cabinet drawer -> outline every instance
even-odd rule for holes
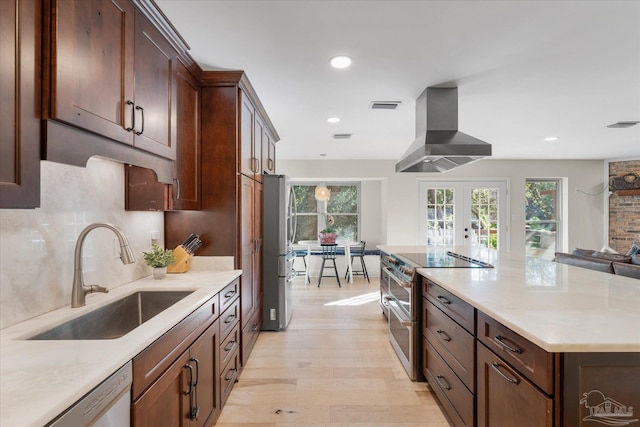
[[[425,337],[449,366],[463,382],[472,393],[475,392],[475,338],[431,303],[425,300],[423,310],[423,333]]]
[[[239,299],[235,299],[237,300],[221,314],[220,319],[220,335],[223,340],[225,339],[227,335],[231,332],[238,322],[240,317],[240,303]]]
[[[215,319],[212,312],[216,309],[212,306],[211,301],[217,301],[216,297],[201,306],[154,342],[140,353],[133,358],[133,373],[132,396],[134,400],[172,364],[195,340],[199,336],[204,332]]]
[[[478,311],[478,329],[477,338],[496,354],[505,360],[515,369],[534,383],[548,394],[553,394],[554,389],[553,384],[553,353],[549,353],[485,314]]]
[[[231,306],[239,295],[240,289],[240,283],[238,278],[224,288],[219,294],[220,302],[220,312],[224,312],[229,306]]]
[[[553,426],[553,401],[515,370],[482,344],[478,344],[477,351],[478,390],[477,395],[477,427],[514,426],[549,427]]]
[[[223,408],[229,395],[238,376],[239,364],[239,352],[236,350],[233,354],[229,362],[222,370],[220,376],[221,404]]]
[[[242,349],[241,356],[242,366],[245,366],[248,360],[250,354],[254,346],[260,332],[261,327],[262,323],[262,314],[260,310],[252,316],[249,322],[242,330]]]
[[[427,341],[423,339],[423,344],[427,348],[426,352],[425,375],[433,391],[437,395],[442,406],[446,412],[449,418],[455,426],[474,426],[474,396],[466,387]]]
[[[447,315],[473,335],[475,332],[475,318],[474,307],[464,301],[443,288],[427,279],[423,280],[423,296],[443,311]]]
[[[234,353],[238,351],[239,346],[240,342],[240,328],[238,322],[233,329],[220,345],[219,360],[219,366],[224,367],[231,359]]]

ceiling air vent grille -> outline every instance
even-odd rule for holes
[[[399,101],[372,101],[370,107],[372,109],[373,109],[395,110],[401,102]]]
[[[341,133],[337,134],[333,134],[333,138],[336,139],[350,139],[352,135],[353,134],[347,133]]]
[[[620,121],[613,124],[608,125],[607,127],[610,128],[626,128],[631,127],[639,123],[640,123],[639,121]]]

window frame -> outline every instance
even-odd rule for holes
[[[316,240],[319,232],[327,227],[324,215],[356,216],[356,234],[355,241],[360,241],[362,233],[362,219],[361,215],[362,207],[362,194],[361,181],[292,181],[292,185],[294,189],[299,186],[312,187],[316,187],[320,185],[329,187],[334,186],[355,186],[357,194],[356,200],[357,206],[357,212],[353,213],[327,213],[327,206],[330,201],[320,201],[316,200],[316,212],[303,212],[297,206],[297,216],[317,216]]]
[[[555,235],[555,244],[554,253],[558,251],[562,251],[563,245],[563,220],[564,216],[563,193],[563,178],[525,178],[525,206],[524,204],[525,211],[524,219],[525,235],[526,235],[527,226],[530,224],[555,224],[556,228]],[[556,183],[555,212],[555,220],[531,220],[527,219],[526,210],[527,203],[528,201],[526,197],[526,184],[531,183],[550,183],[548,182]],[[525,238],[525,255],[537,258],[536,256],[527,254],[527,239]]]

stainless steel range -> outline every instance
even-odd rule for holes
[[[381,272],[380,291],[381,295],[380,304],[389,324],[389,336],[390,342],[412,381],[421,379],[421,368],[420,333],[422,306],[421,290],[417,283],[417,268],[493,268],[492,265],[469,257],[452,252],[434,251],[435,252],[389,254],[381,251]]]

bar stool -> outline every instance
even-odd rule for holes
[[[335,263],[337,252],[337,243],[331,244],[321,244],[322,250],[322,264],[320,269],[320,273],[318,283],[318,287],[320,287],[321,280],[323,276],[324,269],[327,268],[331,268],[331,265],[327,265],[327,267],[325,267],[325,262],[329,260],[333,263],[333,267],[335,274],[339,287],[341,287],[339,276],[337,269],[336,262]],[[326,276],[329,277],[334,277],[332,276]]]
[[[366,241],[360,241],[360,244],[358,245],[351,246],[350,250],[351,254],[351,259],[350,259],[352,271],[352,275],[361,275],[365,277],[370,284],[370,282],[366,265],[364,261]],[[360,258],[361,268],[362,269],[358,270],[353,269],[353,260],[355,257]],[[345,278],[347,277],[348,271],[346,272]]]
[[[295,258],[302,258],[305,267],[304,270],[296,270],[296,276],[302,276],[306,275],[307,266],[306,259],[308,252],[305,250],[296,250],[294,251],[295,255]]]

